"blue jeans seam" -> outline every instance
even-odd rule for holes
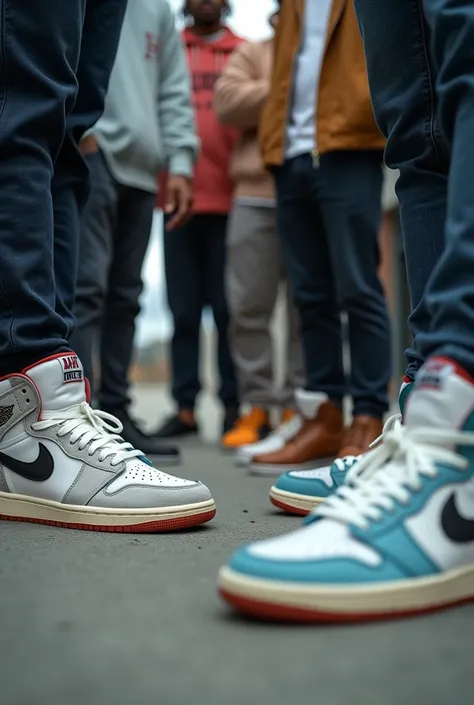
[[[424,59],[426,73],[428,80],[429,108],[429,118],[428,127],[429,135],[436,157],[437,163],[441,166],[442,162],[440,156],[438,140],[436,133],[436,110],[435,91],[433,85],[433,79],[429,59],[429,52],[427,46],[427,40],[425,24],[423,11],[420,1],[417,6]]]
[[[9,86],[6,67],[6,56],[5,52],[6,42],[5,26],[7,21],[6,0],[0,0],[1,24],[0,49],[0,77],[3,83],[3,99],[0,108],[0,120],[2,119],[7,103],[9,92]],[[9,328],[12,348],[18,350],[15,340],[14,330],[15,322],[14,310],[5,294],[4,288],[0,279],[0,293],[3,300],[10,312],[11,316],[11,320]]]

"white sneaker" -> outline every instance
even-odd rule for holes
[[[48,358],[18,374],[0,380],[0,519],[26,521],[79,529],[115,532],[156,532],[187,528],[209,521],[215,514],[215,504],[208,489],[201,483],[177,478],[155,469],[147,458],[117,435],[122,429],[120,422],[109,414],[93,410],[87,402],[82,366],[76,355],[72,353]]]
[[[284,447],[286,443],[296,436],[301,428],[303,422],[300,415],[295,414],[291,419],[281,424],[270,434],[263,440],[255,443],[240,447],[236,452],[235,457],[235,464],[239,466],[247,466],[251,463],[254,456],[278,451]]]
[[[291,514],[306,516],[322,502],[332,495],[338,488],[345,483],[349,470],[353,469],[351,474],[357,474],[356,465],[373,451],[368,452],[357,456],[345,456],[341,458],[336,458],[331,465],[306,470],[292,471],[281,474],[270,490],[270,501],[277,507]],[[381,436],[373,442],[372,446],[377,446],[391,431],[399,426],[402,418],[399,413],[390,417],[385,424]]]

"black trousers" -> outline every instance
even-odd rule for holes
[[[164,253],[168,300],[174,323],[174,332],[172,342],[172,364],[173,370],[172,393],[179,407],[192,409],[201,387],[199,379],[199,353],[201,320],[203,308],[207,305],[211,307],[218,334],[218,365],[221,382],[219,396],[225,407],[238,406],[238,396],[235,370],[229,346],[228,335],[229,316],[225,293],[224,277],[226,250],[226,236],[227,216],[218,214],[197,214],[186,226],[176,231],[164,233]]]
[[[141,274],[151,232],[155,200],[155,194],[119,184],[111,175],[102,154],[98,153],[86,156],[91,174],[91,192],[82,219],[79,265],[75,307],[74,311],[77,321],[77,327],[71,339],[71,345],[83,362],[85,373],[91,383],[100,408],[114,410],[128,404],[128,374],[133,352],[136,318],[140,310],[139,299],[143,286]],[[96,349],[100,349],[100,388],[93,384],[93,354]]]

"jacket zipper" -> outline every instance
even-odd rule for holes
[[[331,32],[326,34],[323,57],[320,74],[318,81],[317,92],[317,106],[319,109],[319,83],[325,57],[333,34],[339,22],[344,10],[346,2],[342,1],[340,4],[339,10],[335,20],[332,24]],[[320,165],[320,151],[315,147],[311,152],[312,163],[314,169],[318,169]],[[315,109],[315,143],[317,143],[318,110]]]
[[[325,43],[324,50],[323,61],[333,33],[338,24],[343,12],[346,3],[344,0],[340,5],[339,11],[335,21],[332,26],[331,34],[328,33]],[[303,41],[302,30],[300,32],[300,39],[297,51],[293,56],[292,61],[292,68],[291,85],[293,88],[295,75],[295,59],[299,54],[302,48]],[[318,169],[320,165],[320,153],[316,146],[311,152],[312,164],[314,169]],[[293,0],[295,12],[299,22],[300,30],[301,30],[303,19],[300,10],[300,0]],[[315,108],[315,141],[317,145],[317,111]],[[287,108],[286,123],[287,126],[290,111],[292,107],[290,100]],[[319,98],[319,85],[318,83],[317,91],[317,95]],[[286,135],[285,133],[285,139],[283,149],[285,149]]]
[[[292,60],[291,73],[290,90],[291,92],[290,99],[287,104],[287,109],[285,123],[285,132],[283,141],[282,156],[282,163],[284,160],[286,150],[287,136],[287,129],[290,113],[292,109],[292,99],[295,74],[295,57],[297,57],[302,47],[302,35],[300,31],[300,39],[299,44],[297,50],[293,55]],[[300,27],[301,29],[301,15],[299,7],[299,0],[293,0],[294,7],[295,13],[298,19]]]
[[[311,151],[311,154],[313,169],[318,169],[320,165],[320,155],[319,151],[315,148]]]
[[[294,0],[296,14],[299,20],[300,30],[300,40],[298,50],[293,56],[292,75],[292,86],[294,85],[295,69],[294,65],[295,57],[299,55],[304,41],[303,34],[303,19],[300,10],[300,5],[299,0]],[[315,146],[311,151],[310,155],[311,155],[313,169],[318,169],[320,165],[320,154],[317,148]],[[317,112],[315,109],[315,142],[317,145]],[[319,90],[319,85],[317,88],[317,94]],[[309,1],[305,0],[305,4]],[[288,114],[287,116],[287,123],[288,121]]]

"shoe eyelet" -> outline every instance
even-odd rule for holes
[[[30,399],[28,398],[27,397],[25,401],[27,401],[25,402],[29,404],[30,403]]]
[[[21,393],[25,394],[27,393],[27,389],[23,389],[22,388]]]

